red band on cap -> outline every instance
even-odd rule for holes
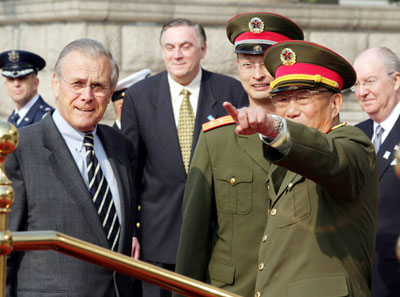
[[[313,64],[301,63],[296,63],[289,66],[282,65],[277,68],[275,75],[276,79],[283,76],[294,74],[320,75],[324,77],[334,81],[338,83],[338,89],[341,90],[343,85],[343,80],[341,76],[336,72],[328,68],[321,66]]]
[[[237,41],[238,42],[245,40],[259,39],[260,40],[269,40],[275,42],[277,42],[291,40],[290,38],[284,35],[277,33],[269,31],[264,31],[260,33],[255,33],[248,31],[245,32],[237,36],[235,40],[235,45]]]

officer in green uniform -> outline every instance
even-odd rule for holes
[[[269,185],[268,218],[259,252],[255,296],[291,297],[336,296],[370,296],[371,269],[374,252],[378,195],[378,172],[374,148],[367,136],[355,127],[340,123],[339,114],[343,99],[340,91],[350,87],[355,83],[356,75],[351,65],[339,55],[319,45],[302,41],[289,41],[279,43],[269,48],[264,56],[266,68],[277,78],[271,83],[271,100],[275,107],[275,115],[268,114],[259,107],[236,110],[229,102],[223,104],[237,124],[235,131],[240,135],[260,134],[263,142],[263,152],[266,159],[272,162],[269,172]]]
[[[186,185],[183,206],[183,221],[177,259],[176,272],[211,284],[243,296],[253,296],[257,271],[257,255],[267,218],[267,210],[269,205],[268,192],[268,172],[270,164],[262,155],[262,143],[257,135],[247,136],[239,136],[234,133],[233,119],[228,116],[204,124],[192,162]],[[260,106],[266,110],[273,111],[274,107],[267,98],[270,90],[269,85],[273,79],[264,66],[263,54],[266,48],[279,41],[296,38],[303,39],[303,32],[295,23],[279,15],[268,13],[250,13],[233,17],[227,24],[227,36],[235,46],[239,75],[243,86],[249,96],[250,106]]]

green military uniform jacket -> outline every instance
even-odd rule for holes
[[[268,221],[264,233],[264,240],[260,247],[255,296],[289,297],[354,296],[370,296],[371,270],[374,252],[378,195],[378,174],[374,149],[370,141],[362,131],[353,126],[342,126],[326,134],[287,120],[291,138],[291,148],[287,155],[283,156],[276,150],[264,144],[264,155],[274,163],[270,169],[270,183],[269,194],[270,200]],[[288,169],[282,181],[283,173],[281,168]]]
[[[196,279],[235,293],[242,296],[253,296],[257,271],[258,252],[266,222],[268,205],[268,171],[271,163],[263,157],[262,143],[258,135],[246,136],[237,136],[234,131],[235,125],[228,125],[201,133],[192,162],[186,185],[183,204],[183,220],[176,267],[176,272]]]

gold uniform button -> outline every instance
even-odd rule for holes
[[[230,182],[232,185],[236,183],[236,180],[233,176],[230,180]]]
[[[141,211],[141,205],[138,205],[137,209],[139,210],[137,211]]]
[[[268,186],[267,184],[267,190],[271,189],[270,188],[269,184]]]
[[[275,208],[271,210],[271,214],[273,217],[276,213],[277,212]]]
[[[264,263],[260,263],[258,267],[260,271],[262,271],[264,267]]]
[[[262,238],[262,242],[266,242],[268,238],[268,235],[264,235]]]
[[[293,187],[293,183],[289,183],[288,186],[289,190],[290,189]]]
[[[140,228],[140,222],[137,222],[136,225],[137,228]]]
[[[261,296],[261,292],[257,291],[255,294],[255,297],[260,297]]]

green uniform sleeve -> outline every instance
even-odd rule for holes
[[[289,152],[285,155],[267,145],[264,145],[264,153],[266,158],[278,165],[312,180],[333,194],[348,199],[354,199],[358,197],[376,166],[376,158],[373,147],[369,139],[362,131],[355,127],[351,126],[344,126],[333,130],[327,134],[319,131],[291,121],[287,121],[288,129],[291,136],[291,147]]]

